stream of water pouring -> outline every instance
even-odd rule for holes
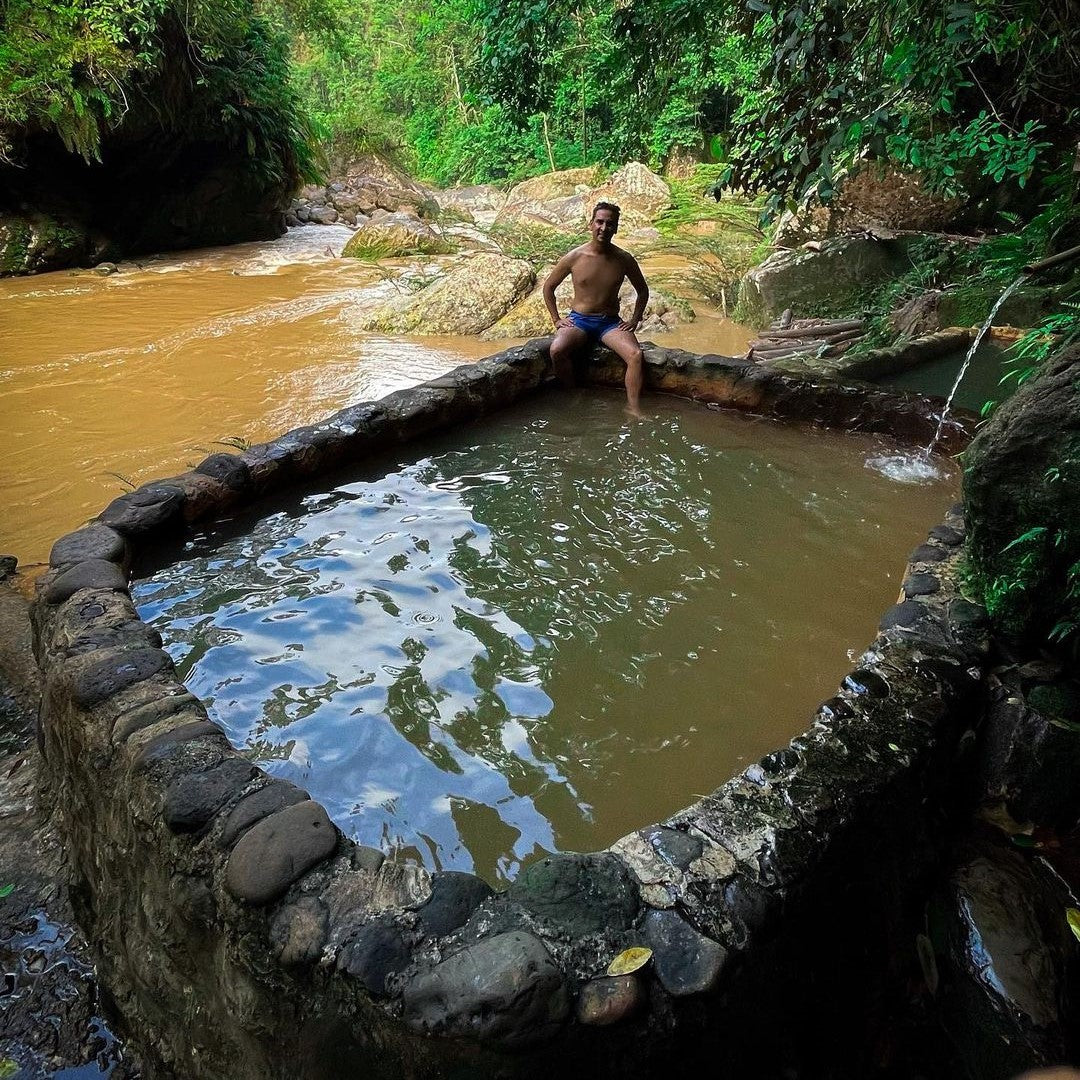
[[[961,365],[940,417],[934,436],[924,449],[916,453],[897,455],[883,455],[869,458],[866,462],[867,467],[884,475],[897,482],[911,484],[925,484],[940,477],[941,472],[932,459],[933,452],[942,434],[956,394],[973,357],[982,340],[992,325],[996,314],[1007,299],[1027,278],[1022,275],[1005,289],[994,305],[984,323],[976,335]]]
[[[997,312],[1008,298],[1026,279],[1026,275],[1021,275],[1005,289],[994,305],[984,323],[976,335],[961,365],[956,379],[948,396],[934,435],[924,451],[928,458],[933,452],[941,436],[955,396],[977,348],[992,325]]]

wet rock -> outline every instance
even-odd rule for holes
[[[119,533],[105,525],[95,524],[65,535],[53,544],[49,559],[50,566],[57,567],[72,563],[78,563],[90,560],[103,560],[109,562],[123,564],[127,558],[127,543]]]
[[[633,1015],[644,1003],[645,995],[640,982],[633,974],[620,976],[596,978],[583,985],[577,1002],[576,1015],[580,1023],[593,1026],[610,1026]]]
[[[245,797],[230,811],[218,839],[218,845],[223,849],[230,848],[242,834],[258,822],[279,811],[310,799],[307,792],[284,780],[273,779],[265,786]]]
[[[16,557],[11,555],[0,555],[0,581],[6,580],[14,575],[17,569],[18,561]]]
[[[940,524],[930,529],[929,536],[938,541],[949,546],[955,546],[961,543],[964,538],[964,534],[962,530],[944,524]]]
[[[602,854],[564,854],[547,857],[525,869],[511,885],[506,895],[510,900],[518,903],[573,937],[606,929],[616,931],[628,928],[635,919],[638,909],[637,888],[622,860],[612,855]]]
[[[1005,800],[1014,818],[1064,830],[1070,829],[1080,817],[1080,786],[1075,783],[1080,771],[1080,732],[1060,717],[1031,708],[1020,691],[993,680],[981,735],[979,769],[985,798]]]
[[[337,210],[332,207],[324,206],[319,207],[313,207],[309,212],[309,222],[314,224],[327,225],[333,224],[337,222],[339,217]]]
[[[475,909],[486,899],[494,894],[490,886],[473,874],[451,871],[433,874],[431,878],[431,895],[418,913],[418,927],[425,936],[436,938],[443,937],[465,924]]]
[[[162,530],[181,518],[183,494],[180,489],[164,485],[148,485],[114,499],[100,516],[100,521],[127,536],[142,536]]]
[[[914,573],[905,579],[902,586],[905,596],[909,598],[920,596],[931,595],[938,592],[941,586],[940,581],[936,576],[928,573]]]
[[[912,553],[910,560],[913,563],[934,563],[943,561],[948,558],[948,552],[940,547],[930,544],[924,544],[915,549]]]
[[[112,732],[112,743],[117,744],[124,743],[134,733],[188,710],[202,713],[202,705],[198,698],[186,691],[180,693],[165,695],[132,709],[118,717],[114,724]]]
[[[221,453],[208,456],[197,466],[195,471],[220,482],[233,491],[246,491],[251,487],[252,483],[250,470],[246,462],[236,455]]]
[[[342,251],[342,257],[348,258],[375,259],[390,258],[421,254],[431,255],[448,253],[451,247],[444,238],[429,225],[411,214],[397,213],[386,215],[380,219],[373,218],[359,226]]]
[[[371,993],[381,995],[386,994],[386,982],[389,977],[405,970],[411,962],[411,952],[402,930],[389,916],[377,919],[361,928],[355,937],[342,949],[338,959],[338,968],[357,980]]]
[[[666,990],[674,996],[684,996],[707,991],[716,984],[727,956],[727,951],[721,945],[699,933],[674,911],[650,911],[645,918],[645,938],[653,953],[654,970]]]
[[[688,869],[692,862],[703,854],[704,846],[703,841],[685,832],[660,826],[651,826],[642,831],[642,834],[652,847],[665,861],[682,870]]]
[[[351,861],[354,868],[372,873],[377,873],[385,862],[385,854],[378,849],[358,844],[351,849]]]
[[[961,598],[950,602],[948,608],[948,619],[951,624],[962,629],[974,629],[985,625],[987,621],[987,614],[984,608],[967,600]]]
[[[879,623],[880,629],[885,630],[897,627],[902,628],[910,628],[929,618],[930,613],[925,605],[909,600],[893,606],[883,615]]]
[[[90,709],[123,690],[158,673],[172,669],[172,660],[163,650],[151,648],[133,648],[133,649],[99,650],[70,662],[72,668],[70,682],[72,699],[81,709]]]
[[[320,958],[328,937],[328,918],[326,909],[318,897],[302,897],[293,903],[284,905],[276,914],[270,929],[270,940],[280,963],[287,967],[314,963]]]
[[[890,692],[889,684],[884,678],[872,671],[865,669],[859,669],[846,676],[843,681],[844,687],[858,695],[868,695],[872,697],[887,697]]]
[[[559,970],[539,938],[517,930],[477,942],[417,976],[404,988],[404,1019],[414,1027],[433,1034],[459,1035],[515,1046],[541,1041],[554,1035],[569,1013],[569,999]]]
[[[209,822],[219,809],[239,793],[260,772],[249,761],[233,757],[204,772],[194,773],[180,777],[171,784],[166,793],[163,811],[163,817],[167,826],[172,832],[180,834],[198,832]]]
[[[60,573],[45,587],[43,597],[48,604],[59,604],[82,589],[95,589],[107,591],[127,591],[128,581],[126,572],[116,563],[99,559],[90,559],[83,562],[76,563]]]
[[[337,832],[320,804],[308,800],[286,808],[262,820],[243,835],[229,857],[226,874],[226,887],[233,896],[254,905],[266,904],[281,895],[309,869],[330,855],[337,847]]]
[[[379,308],[362,322],[362,328],[384,332],[428,334],[477,334],[493,324],[534,284],[534,275],[529,263],[486,251],[469,257],[419,294]]]
[[[1003,844],[982,843],[966,854],[932,904],[931,919],[940,982],[938,998],[945,1023],[970,1076],[985,1080],[1006,1080],[1027,1068],[1067,1060],[1068,970],[1076,948],[1063,914],[1067,900],[1050,874]]]

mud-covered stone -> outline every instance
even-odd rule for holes
[[[872,697],[887,697],[890,692],[889,684],[884,678],[875,672],[867,669],[858,669],[845,676],[843,683],[844,688],[858,695],[868,695]]]
[[[121,564],[126,561],[128,553],[127,543],[121,535],[113,529],[101,524],[94,524],[68,534],[60,538],[53,544],[49,559],[50,566],[55,567],[91,560],[102,560]]]
[[[226,887],[233,896],[254,905],[266,904],[281,895],[309,869],[330,855],[337,847],[337,833],[322,806],[313,801],[306,801],[286,808],[260,821],[241,837],[229,858],[226,874]]]
[[[169,829],[175,833],[190,833],[200,831],[222,807],[258,775],[258,769],[249,762],[239,758],[231,758],[204,772],[193,773],[177,778],[167,789],[163,811],[163,817]]]
[[[180,520],[182,513],[183,492],[178,488],[165,485],[148,485],[114,499],[100,516],[100,522],[113,528],[126,536],[142,536],[159,531]]]
[[[603,977],[590,980],[581,989],[576,1008],[576,1017],[580,1023],[593,1026],[609,1026],[632,1016],[644,1003],[645,995],[639,979],[632,974],[612,977]]]
[[[112,743],[117,744],[123,743],[136,732],[160,722],[187,710],[202,711],[202,705],[198,698],[186,691],[160,696],[120,715],[114,723],[112,733]]]
[[[629,927],[637,915],[639,902],[637,887],[622,860],[611,854],[571,854],[548,856],[525,869],[511,885],[507,897],[574,936],[606,930],[619,930]]]
[[[931,573],[914,573],[905,579],[902,586],[905,596],[909,598],[919,596],[931,595],[937,593],[941,587],[940,579]]]
[[[448,871],[433,874],[431,878],[431,896],[418,912],[418,927],[426,936],[436,938],[447,935],[464,924],[479,905],[494,893],[491,887],[475,875],[456,871]]]
[[[102,651],[103,655],[91,653],[70,662],[72,668],[70,682],[72,699],[79,708],[90,709],[123,690],[154,675],[172,668],[171,658],[163,650],[151,648],[134,648]]]
[[[414,1027],[429,1033],[471,1037],[512,1046],[541,1041],[554,1035],[569,1013],[569,1000],[560,971],[541,941],[530,934],[516,930],[479,941],[416,976],[403,990],[404,1019]]]
[[[224,453],[217,453],[207,457],[196,467],[195,471],[220,482],[233,491],[245,491],[252,486],[251,472],[247,464],[240,456]]]
[[[401,927],[389,916],[382,916],[362,927],[351,941],[344,946],[338,957],[338,968],[357,980],[371,993],[381,995],[386,993],[386,982],[389,977],[406,970],[412,958],[411,951]]]
[[[280,963],[287,967],[314,963],[320,958],[328,936],[328,912],[319,897],[306,896],[283,906],[276,914],[270,928],[270,940]]]
[[[242,799],[228,814],[218,839],[218,844],[223,850],[231,847],[242,834],[261,820],[290,806],[309,800],[311,795],[285,780],[272,779],[268,784]]]
[[[123,568],[115,563],[101,559],[90,559],[71,566],[54,577],[44,589],[43,598],[48,604],[58,604],[69,598],[81,589],[90,589],[106,591],[125,591],[128,586],[128,578]]]
[[[653,949],[654,970],[666,990],[675,997],[704,992],[715,986],[728,955],[722,945],[699,933],[675,911],[649,911],[645,921],[645,936],[649,947]]]

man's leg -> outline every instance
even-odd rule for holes
[[[560,383],[565,387],[573,387],[575,383],[573,369],[573,358],[585,348],[589,340],[589,335],[584,331],[572,325],[558,328],[549,350],[555,373]]]
[[[628,409],[632,415],[641,416],[639,401],[643,383],[643,355],[640,345],[632,332],[619,329],[612,329],[603,335],[601,339],[603,344],[614,351],[626,364],[625,386],[627,395]]]

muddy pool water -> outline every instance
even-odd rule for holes
[[[889,447],[871,439],[747,418],[675,399],[649,397],[647,422],[627,422],[619,394],[584,390],[543,396],[445,436],[428,440],[334,480],[332,489],[230,521],[143,570],[133,590],[142,616],[160,630],[188,686],[254,761],[308,790],[355,840],[434,868],[473,870],[493,882],[512,878],[524,862],[552,850],[596,850],[634,828],[670,814],[803,729],[872,637],[881,613],[896,597],[907,556],[956,496],[956,475],[914,488],[865,468],[867,457]]]

